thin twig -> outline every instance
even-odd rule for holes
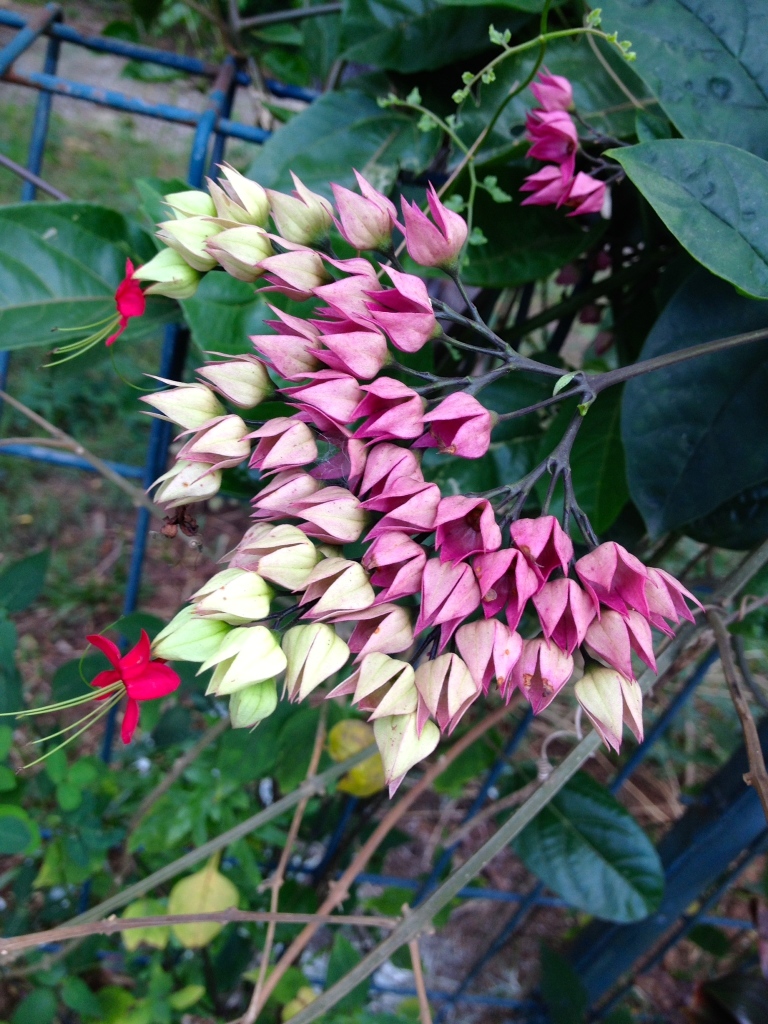
[[[768,822],[768,776],[759,735],[734,661],[730,635],[721,612],[711,608],[707,613],[707,619],[712,628],[720,655],[724,674],[734,706],[740,721],[744,738],[750,770],[744,777],[745,784],[755,787]]]
[[[768,711],[768,698],[754,677],[748,664],[743,636],[734,633],[733,639],[737,663],[744,680],[756,701],[764,710]]]
[[[137,928],[160,927],[200,922],[235,923],[302,924],[316,921],[320,917],[320,924],[325,924],[385,928],[393,928],[399,923],[397,918],[362,915],[325,915],[264,911],[243,911],[234,908],[223,911],[203,913],[164,915],[136,918],[116,918],[78,925],[65,925],[55,928],[8,938],[0,938],[0,958],[43,945],[87,937],[96,934],[110,935]]]
[[[410,953],[415,986],[418,1000],[420,1020],[420,1024],[432,1024],[432,1019],[426,989],[419,948],[418,937],[410,940],[408,944]]]
[[[291,854],[309,800],[307,796],[296,807],[286,841],[276,871],[268,883],[271,890],[270,905],[270,912],[275,915],[278,910],[279,894],[285,878],[285,874]],[[265,981],[275,934],[276,921],[272,920],[268,925],[265,941],[262,951],[258,979],[248,1007],[242,1019],[242,1024],[254,1024],[259,1011],[261,995]],[[326,733],[327,704],[323,703],[319,717],[312,754],[307,772],[307,778],[313,777],[316,773],[324,744]]]
[[[149,499],[143,491],[130,483],[106,463],[87,449],[80,443],[35,412],[17,399],[0,388],[0,403],[7,403],[28,419],[44,430],[57,440],[57,447],[66,448],[86,461],[102,476],[127,494],[135,507],[143,507],[159,519],[165,519],[166,512]]]
[[[510,794],[493,802],[476,812],[474,816],[447,836],[442,844],[444,848],[452,848],[468,836],[476,826],[504,811],[519,806],[538,788],[540,780],[536,779]]]
[[[412,789],[390,808],[333,887],[319,909],[318,914],[328,913],[345,900],[358,874],[362,872],[373,854],[402,817],[440,774],[465,750],[490,729],[508,716],[509,710],[506,706],[498,709],[479,722],[430,766]],[[313,923],[305,927],[283,954],[265,984],[258,1008],[259,1012],[285,973],[305,948],[321,925]],[[244,1019],[237,1019],[243,1024]]]
[[[342,9],[342,2],[331,2],[310,7],[295,8],[237,19],[236,29],[259,28],[268,25],[339,13]]]

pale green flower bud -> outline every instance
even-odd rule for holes
[[[218,651],[224,638],[230,630],[228,624],[217,620],[201,618],[194,614],[194,607],[187,604],[155,638],[152,643],[153,657],[174,661],[203,662]]]
[[[219,184],[209,181],[209,189],[219,217],[245,224],[251,224],[262,227],[266,226],[269,216],[269,204],[266,192],[259,184],[247,178],[226,163],[221,168],[222,174],[227,180]]]
[[[251,408],[261,403],[274,389],[264,363],[255,356],[248,354],[244,354],[229,360],[209,363],[198,369],[198,375],[203,377],[208,381],[231,403],[242,408]]]
[[[209,217],[216,216],[216,208],[212,199],[208,194],[200,190],[195,189],[168,194],[164,196],[165,203],[173,209],[176,218],[181,219],[202,216]]]
[[[206,694],[227,695],[277,676],[286,668],[286,659],[275,634],[263,625],[249,628],[238,628],[231,631],[224,639],[218,651],[199,668],[198,674],[216,666]]]
[[[250,225],[228,228],[207,240],[206,250],[221,266],[229,274],[236,279],[251,283],[263,275],[265,271],[260,265],[261,261],[272,255],[274,251],[266,232],[261,228]]]
[[[218,573],[202,588],[193,595],[193,599],[196,603],[195,613],[201,617],[213,618],[235,625],[241,625],[261,620],[269,614],[270,603],[274,593],[272,589],[257,573],[235,568]]]
[[[196,270],[203,272],[211,270],[217,265],[217,261],[206,248],[207,241],[223,231],[223,227],[207,217],[194,216],[181,220],[166,221],[159,224],[158,238],[181,255],[188,264]]]
[[[189,384],[170,381],[163,378],[154,378],[165,383],[177,385],[166,390],[140,396],[140,400],[155,408],[165,417],[185,429],[196,430],[204,426],[211,420],[224,415],[227,411],[210,388],[201,383]]]
[[[427,720],[424,724],[420,735],[417,729],[417,712],[409,714],[380,718],[373,723],[374,735],[383,762],[390,798],[395,793],[406,773],[414,766],[432,753],[437,746],[440,738],[440,731],[432,721]]]
[[[158,282],[145,289],[145,295],[160,295],[175,299],[185,299],[194,295],[203,276],[200,272],[192,268],[180,254],[171,248],[165,248],[148,262],[134,271],[133,277],[137,280]]]
[[[266,191],[270,204],[272,216],[280,236],[290,242],[300,245],[310,245],[324,238],[328,233],[333,220],[333,208],[328,200],[306,188],[297,176],[291,172],[295,188],[292,196],[268,189]]]
[[[252,728],[268,717],[275,711],[278,701],[277,685],[275,679],[269,679],[237,691],[231,695],[229,702],[229,711],[232,728]]]
[[[221,485],[221,472],[211,465],[197,462],[189,462],[180,460],[173,467],[154,482],[153,487],[160,485],[154,496],[155,501],[168,507],[175,507],[209,499],[217,493]]]
[[[323,624],[312,624],[296,626],[287,631],[283,638],[282,646],[287,659],[287,664],[285,685],[288,697],[293,701],[300,701],[310,694],[315,688],[342,668],[346,663],[350,654],[348,646],[336,633],[333,627]]]
[[[255,535],[245,536],[231,559],[232,565],[251,569],[272,582],[293,591],[303,590],[311,573],[321,558],[320,552],[306,535],[296,527],[282,524]]]
[[[303,602],[318,601],[307,614],[312,619],[344,612],[360,611],[374,604],[375,594],[370,584],[368,574],[358,562],[342,558],[327,558],[318,563],[307,578]]]
[[[628,726],[640,743],[643,738],[642,705],[642,692],[637,682],[624,676],[614,669],[592,664],[587,669],[574,688],[577,699],[605,744],[618,752],[621,745],[624,723]]]
[[[408,714],[417,710],[418,692],[415,685],[415,671],[409,663],[395,659],[384,653],[374,652],[365,655],[356,670],[329,694],[328,698],[352,694],[352,701],[362,711],[372,711],[369,721],[389,716]]]

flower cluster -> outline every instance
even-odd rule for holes
[[[414,353],[442,333],[423,280],[400,269],[392,254],[392,229],[399,226],[413,261],[455,275],[467,225],[429,189],[429,215],[404,201],[400,226],[394,205],[358,174],[359,194],[334,184],[335,207],[296,180],[292,196],[263,190],[227,169],[228,190],[167,196],[178,218],[161,226],[161,236],[201,274],[216,264],[242,280],[264,278],[265,290],[316,302],[312,315],[302,319],[273,306],[272,333],[252,337],[255,353],[209,362],[198,370],[198,379],[147,395],[142,400],[183,429],[175,464],[157,483],[156,500],[173,507],[216,494],[223,469],[247,462],[260,476],[251,526],[214,576],[156,639],[152,648],[159,658],[192,660],[213,671],[208,692],[229,698],[233,726],[252,727],[274,711],[280,677],[287,700],[301,701],[352,661],[352,672],[328,696],[346,695],[371,718],[390,790],[456,726],[469,707],[493,687],[506,702],[519,690],[537,713],[547,707],[573,674],[577,649],[588,666],[575,693],[607,744],[619,748],[623,720],[641,736],[641,698],[630,655],[653,665],[651,625],[666,631],[682,617],[690,618],[688,591],[663,571],[649,569],[614,542],[601,545],[574,562],[574,544],[553,515],[500,521],[490,495],[443,494],[421,469],[422,449],[475,460],[488,452],[495,418],[474,396],[458,390],[430,403],[403,380],[397,352]],[[379,268],[361,255],[343,260],[329,254],[328,231],[334,223],[349,245],[383,254]],[[286,413],[255,424],[243,416],[272,393],[286,405]],[[518,630],[525,615],[543,634],[524,640]],[[267,231],[270,214],[277,233]]]
[[[521,205],[551,205],[570,207],[569,216],[601,212],[606,192],[606,184],[584,172],[575,170],[576,156],[579,146],[579,139],[576,126],[568,111],[573,108],[573,94],[571,85],[567,78],[547,73],[539,73],[538,80],[531,85],[531,90],[540,106],[530,111],[526,121],[526,135],[532,144],[528,152],[529,156],[547,162],[542,168],[526,178],[520,190],[531,193]]]

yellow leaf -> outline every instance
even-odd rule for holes
[[[370,746],[375,742],[373,728],[367,723],[354,719],[347,719],[338,723],[330,730],[328,738],[328,753],[333,760],[339,762]],[[368,797],[385,788],[384,768],[380,755],[376,752],[373,756],[353,768],[339,780],[337,788],[341,791],[357,797]]]
[[[170,937],[170,928],[166,926],[151,926],[133,929],[122,932],[123,943],[127,950],[132,952],[139,947],[142,943],[158,949],[165,949]],[[164,903],[156,899],[147,898],[135,901],[127,906],[122,915],[123,919],[150,917],[167,914]]]
[[[282,1022],[286,1022],[297,1015],[303,1009],[315,1000],[317,996],[313,989],[307,986],[300,988],[295,998],[284,1005],[281,1015]]]
[[[168,914],[188,914],[218,912],[237,906],[239,894],[233,883],[218,871],[219,854],[215,854],[202,870],[177,882],[170,894],[168,902]],[[222,929],[224,925],[217,922],[199,922],[188,924],[171,926],[174,935],[181,944],[187,948],[198,948],[208,945]]]

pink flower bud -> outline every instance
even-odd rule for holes
[[[428,483],[419,477],[399,477],[389,481],[380,494],[363,502],[362,507],[367,510],[383,512],[384,516],[367,535],[367,540],[372,540],[392,531],[411,533],[431,530],[434,526],[436,511],[441,498],[438,486],[432,483]]]
[[[573,179],[563,173],[563,169],[556,165],[548,164],[526,178],[520,187],[520,191],[534,193],[522,201],[521,205],[560,205],[567,198]]]
[[[409,204],[404,198],[401,203],[405,227],[406,243],[409,255],[419,264],[426,267],[440,267],[447,270],[454,270],[458,265],[458,258],[466,241],[468,232],[466,223],[460,215],[450,210],[440,201],[431,182],[427,189],[427,200],[434,222],[430,221],[415,202]]]
[[[401,351],[412,353],[418,351],[430,340],[440,335],[442,331],[435,317],[425,282],[415,275],[403,273],[388,267],[386,272],[394,284],[395,288],[370,291],[367,306],[371,317],[378,326],[385,331],[394,346]]]
[[[292,514],[300,516],[307,524],[301,527],[307,535],[331,544],[339,544],[352,543],[359,538],[364,528],[367,517],[358,499],[345,488],[337,486],[326,487],[307,497],[294,501]]]
[[[413,644],[413,629],[408,611],[404,607],[394,604],[379,604],[360,611],[333,616],[333,622],[355,621],[357,624],[348,642],[351,651],[361,656],[373,653],[393,654],[407,650]]]
[[[355,437],[378,440],[411,439],[418,437],[423,428],[423,418],[424,402],[418,394],[399,381],[385,376],[381,377],[369,384],[362,386],[361,390],[367,393],[354,410],[348,422],[364,416],[365,420],[355,433]]]
[[[421,592],[421,604],[414,632],[417,634],[433,626],[446,624],[447,628],[441,638],[441,647],[445,645],[454,631],[480,604],[480,592],[472,569],[465,563],[444,563],[435,558],[427,561],[424,569]]]
[[[689,600],[699,608],[703,608],[698,599],[677,580],[664,570],[650,567],[647,571],[648,578],[645,588],[645,596],[648,608],[647,614],[652,625],[671,636],[675,632],[668,627],[665,618],[676,624],[682,618],[692,622],[694,618],[685,601]]]
[[[372,498],[381,494],[389,482],[402,476],[421,478],[421,471],[418,459],[410,450],[391,443],[382,443],[372,447],[368,454],[358,492],[362,497],[369,492]]]
[[[310,427],[293,417],[277,417],[270,420],[263,426],[252,432],[248,437],[260,439],[251,457],[250,466],[264,471],[271,470],[283,470],[293,467],[306,465],[314,461],[318,454],[316,443]]]
[[[359,250],[386,250],[391,242],[392,228],[397,218],[397,212],[391,201],[371,186],[362,175],[354,171],[362,195],[358,195],[350,190],[336,184],[331,185],[339,215],[335,222],[341,234],[352,247]]]
[[[261,260],[260,267],[263,272],[267,272],[266,280],[272,286],[265,289],[278,291],[295,301],[302,301],[312,298],[315,289],[330,279],[321,257],[311,249],[295,249],[295,250],[270,256]]]
[[[291,172],[295,188],[291,196],[272,190],[266,190],[270,205],[272,216],[279,234],[288,241],[300,245],[311,245],[327,237],[333,218],[333,208],[328,200],[306,188],[297,176]]]
[[[230,276],[249,283],[254,282],[264,274],[262,262],[265,258],[270,256],[273,251],[268,235],[263,229],[249,224],[224,230],[207,240],[206,249]]]
[[[312,382],[285,389],[284,394],[293,400],[319,410],[323,416],[341,425],[347,424],[356,418],[355,412],[363,397],[361,387],[353,377],[333,370],[320,370],[306,375]]]
[[[350,321],[342,321],[320,326],[323,331],[322,343],[324,348],[313,349],[313,353],[331,369],[350,375],[359,380],[368,380],[376,376],[390,360],[385,336],[376,330],[362,330],[360,326]]]
[[[250,447],[248,428],[243,420],[237,415],[228,415],[209,422],[206,426],[195,432],[177,454],[177,460],[215,465],[218,470],[237,465],[250,456]]]
[[[363,566],[370,572],[372,585],[385,588],[376,598],[376,604],[390,601],[419,592],[426,558],[426,553],[422,546],[413,541],[403,532],[394,531],[383,534],[372,542],[364,555],[362,561]]]
[[[531,566],[521,551],[516,549],[505,549],[487,554],[478,555],[473,561],[473,567],[481,591],[483,612],[486,617],[491,617],[504,610],[509,628],[514,631],[519,623],[528,600],[542,587],[541,576]]]
[[[598,616],[602,604],[623,614],[631,607],[648,617],[649,611],[645,588],[650,574],[644,564],[616,542],[607,542],[600,545],[575,563],[575,571],[592,599]]]
[[[654,672],[656,668],[650,624],[638,611],[630,610],[623,615],[613,610],[604,610],[600,619],[593,620],[586,632],[585,644],[590,654],[600,659],[619,672],[628,677],[634,676],[631,657],[633,650]]]
[[[603,209],[606,193],[606,184],[583,172],[578,172],[571,183],[566,194],[559,202],[573,209],[567,216],[571,217],[589,213],[600,213]]]
[[[429,431],[417,440],[414,447],[437,447],[441,453],[460,456],[466,458],[479,458],[487,452],[490,444],[490,438],[493,421],[491,414],[473,397],[463,392],[455,392],[442,401],[432,410],[423,416],[423,422],[429,425]]]
[[[306,588],[300,602],[303,606],[315,602],[305,614],[306,618],[320,619],[338,615],[345,612],[358,612],[371,606],[374,600],[374,592],[370,585],[367,574],[358,562],[338,557],[324,558],[312,571],[307,580]]]
[[[533,143],[527,154],[531,157],[561,165],[564,174],[570,179],[574,173],[576,152],[578,148],[578,134],[574,123],[569,114],[561,110],[548,111],[530,111],[526,121],[527,136]]]
[[[263,362],[253,355],[240,355],[235,358],[217,362],[211,362],[198,369],[197,373],[213,385],[217,391],[233,404],[243,408],[252,408],[260,403],[274,390]]]
[[[542,516],[537,518],[520,519],[512,523],[510,527],[511,538],[544,582],[557,567],[567,574],[569,563],[573,556],[573,544],[554,516]]]
[[[373,266],[364,258],[356,258],[340,261],[328,258],[327,262],[348,275],[341,279],[328,284],[324,284],[315,289],[315,296],[327,304],[330,308],[332,315],[340,319],[348,319],[364,324],[370,324],[371,317],[366,305],[371,291],[379,288],[380,284]]]
[[[496,682],[501,692],[505,693],[507,689],[507,681],[522,652],[523,641],[519,634],[512,631],[497,619],[485,619],[462,625],[456,633],[456,643],[460,653],[470,672],[475,683],[487,695],[492,681]]]
[[[278,333],[274,335],[263,335],[249,336],[258,352],[273,365],[279,375],[289,380],[295,380],[306,376],[320,366],[319,360],[312,352],[318,345],[319,331],[306,321],[271,307],[280,319],[276,321],[265,321],[270,326],[275,327]]]
[[[435,521],[436,530],[435,547],[439,554],[441,561],[461,561],[473,554],[494,551],[500,547],[502,541],[501,532],[496,522],[493,508],[488,500],[480,498],[471,498],[458,495],[443,498],[438,506]]]
[[[534,714],[538,714],[548,706],[569,680],[573,671],[573,658],[560,649],[554,642],[539,638],[524,642],[521,657],[513,669],[509,679],[508,690],[504,695],[507,701],[518,687],[531,704]]]
[[[384,768],[385,778],[388,784],[390,799],[394,795],[406,774],[411,768],[431,754],[439,743],[440,732],[433,722],[425,722],[421,730],[417,731],[416,713],[404,715],[400,714],[377,719],[374,723],[374,734]]]
[[[533,82],[530,86],[531,91],[542,109],[546,111],[562,110],[566,111],[573,108],[573,92],[571,84],[566,77],[552,74],[545,70],[538,73],[538,80]]]
[[[643,738],[642,707],[642,691],[634,679],[624,677],[619,671],[594,665],[588,668],[581,680],[576,683],[574,688],[577,699],[605,744],[619,753],[622,738],[623,724],[627,724],[640,743]]]
[[[465,713],[482,691],[473,678],[465,662],[457,654],[443,654],[435,659],[424,662],[416,669],[415,684],[419,697],[417,716],[417,726],[420,733],[430,715],[436,720],[440,730],[450,735]]]
[[[360,710],[373,712],[368,721],[388,716],[411,714],[417,710],[417,691],[414,684],[415,674],[410,664],[392,658],[385,654],[374,652],[363,656],[357,669],[351,675],[328,694],[328,698],[340,696],[353,695],[352,703],[356,704]]]
[[[576,581],[566,578],[560,578],[544,584],[542,588],[532,599],[537,610],[545,637],[551,640],[570,655],[583,641],[589,625],[595,617],[595,609],[589,596]]]
[[[323,485],[300,468],[277,473],[259,492],[252,501],[253,506],[257,511],[253,514],[255,518],[263,518],[272,519],[291,514],[296,501],[316,493]]]

